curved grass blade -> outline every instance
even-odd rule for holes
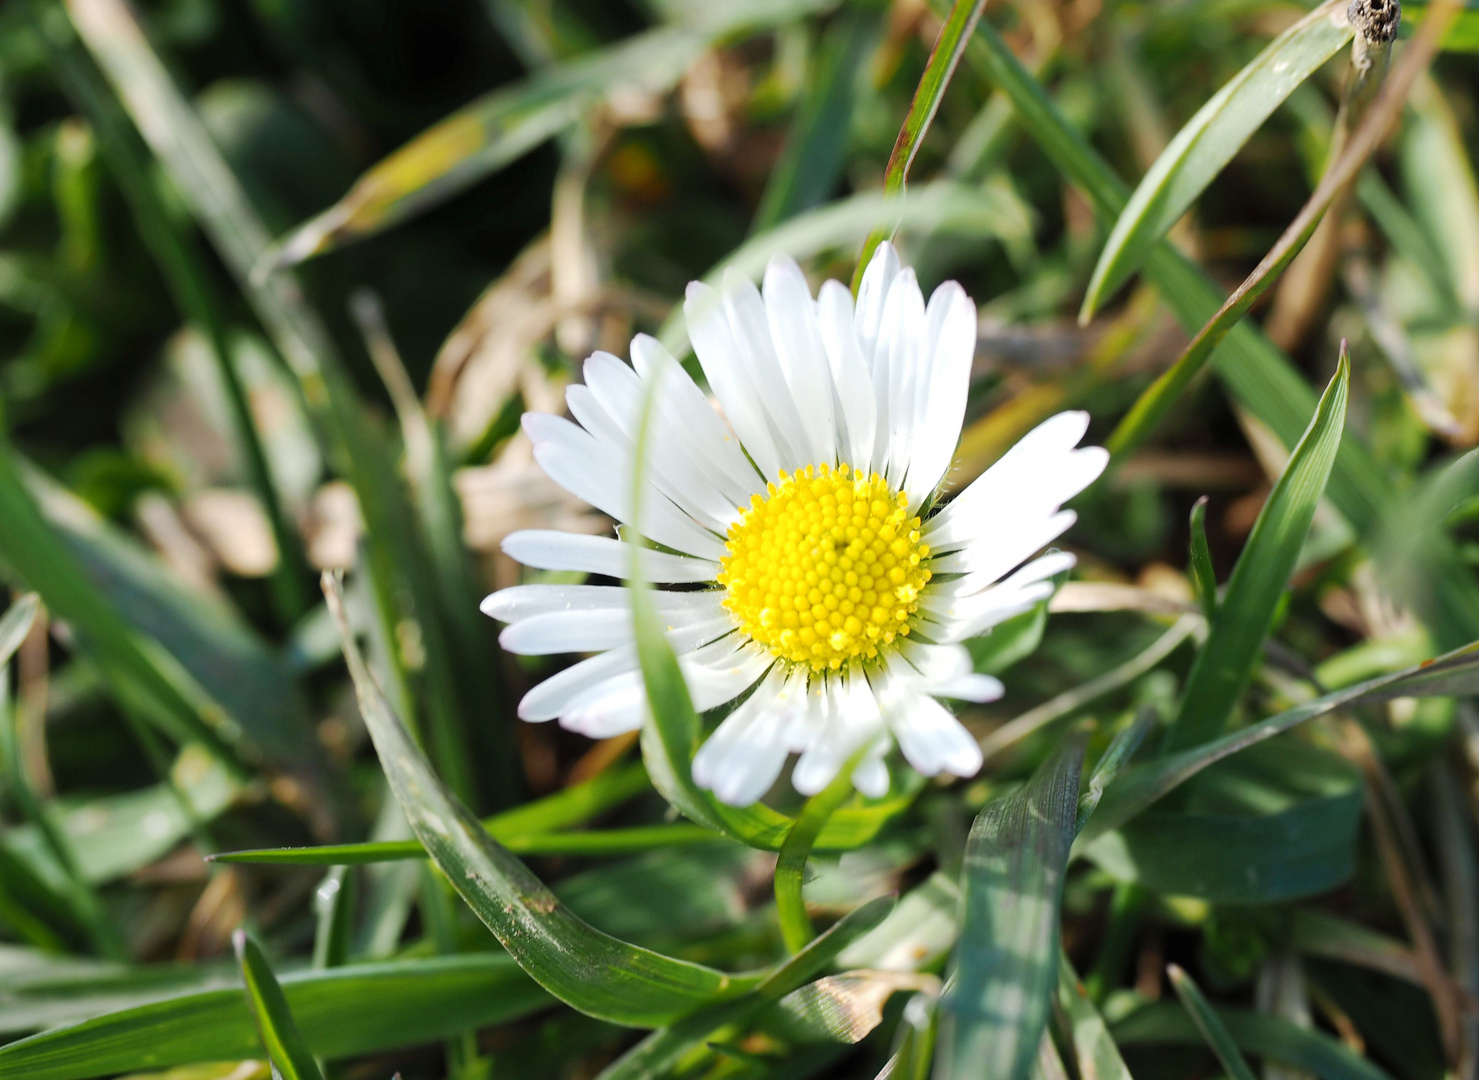
[[[716,1040],[720,1033],[741,1033],[759,1014],[809,982],[815,976],[832,964],[845,949],[879,926],[895,907],[893,897],[878,897],[847,915],[791,958],[774,969],[764,980],[742,996],[714,1004],[648,1036],[600,1074],[596,1080],[652,1080],[669,1075],[674,1065],[697,1044]]]
[[[1133,1080],[1099,1010],[1085,991],[1066,955],[1060,955],[1057,995],[1057,1000],[1069,1030],[1069,1039],[1078,1067],[1075,1075],[1093,1080]]]
[[[553,995],[582,1012],[618,1024],[657,1027],[722,997],[738,993],[756,981],[658,954],[601,933],[574,915],[510,853],[489,836],[478,821],[450,795],[395,714],[371,676],[344,617],[340,582],[325,574],[324,592],[341,631],[346,657],[363,714],[393,792],[420,842],[467,903],[526,970]]]
[[[1038,770],[1025,788],[988,804],[975,821],[968,839],[962,876],[964,893],[960,940],[956,949],[951,986],[942,1000],[936,1076],[944,1080],[980,1076],[1012,1080],[1027,1080],[1048,1020],[1051,995],[1057,980],[1059,912],[1064,878],[1077,824],[1080,775],[1085,745],[1082,734],[1070,737]]]
[[[1205,518],[1208,501],[1207,496],[1202,496],[1194,503],[1190,516],[1190,548],[1189,553],[1190,573],[1198,602],[1210,627],[1214,623],[1218,606],[1217,585],[1206,532]]]
[[[806,862],[816,839],[830,817],[852,793],[852,772],[868,747],[864,747],[839,769],[838,774],[825,789],[807,801],[781,848],[774,873],[774,886],[777,914],[786,948],[792,953],[798,953],[814,938],[815,932],[807,912],[802,890]]]
[[[1289,730],[1306,721],[1339,709],[1384,702],[1404,697],[1463,696],[1479,693],[1479,642],[1430,661],[1350,686],[1197,746],[1126,770],[1105,792],[1096,811],[1085,826],[1079,843],[1084,843],[1127,822],[1156,801],[1214,763]]]
[[[829,0],[753,0],[744,4],[712,6],[717,15],[698,25],[671,25],[648,31],[574,60],[546,68],[518,84],[487,94],[433,126],[367,171],[338,203],[295,229],[265,253],[254,274],[260,280],[274,271],[378,232],[442,201],[502,168],[571,126],[614,90],[666,93],[697,57],[717,39],[790,21],[831,5]]]
[[[1264,121],[1298,87],[1351,40],[1353,32],[1346,16],[1346,0],[1328,0],[1279,36],[1202,107],[1175,136],[1141,181],[1116,221],[1092,275],[1080,314],[1080,322],[1087,323],[1104,299],[1124,282]]]
[[[1167,732],[1166,747],[1173,750],[1195,745],[1219,734],[1250,678],[1334,464],[1344,426],[1349,379],[1349,358],[1343,345],[1336,372],[1308,428],[1264,506],[1235,567],[1207,639],[1192,665],[1177,717]]]
[[[310,1051],[331,1059],[420,1044],[472,1027],[506,1022],[549,1006],[551,999],[504,953],[477,953],[464,956],[354,965],[322,971],[284,973],[279,983]],[[249,1007],[237,980],[219,975],[204,987],[169,994],[162,999],[73,1022],[0,1047],[0,1074],[8,1080],[78,1080],[208,1061],[238,1060],[260,1055],[261,1047]],[[25,1007],[23,1002],[13,1002],[6,1011]]]
[[[1217,1009],[1216,1014],[1233,1041],[1240,1050],[1302,1070],[1324,1080],[1393,1080],[1389,1074],[1373,1063],[1355,1055],[1341,1042],[1321,1032],[1297,1025],[1278,1016],[1232,1009]],[[1185,1045],[1202,1046],[1205,1041],[1193,1021],[1178,1004],[1162,1003],[1145,1006],[1111,1027],[1111,1033],[1121,1046]]]
[[[673,824],[565,833],[506,834],[495,828],[485,830],[512,854],[540,856],[623,856],[666,847],[686,847],[724,842],[724,838],[700,826],[677,823]],[[428,852],[418,840],[370,842],[298,848],[255,849],[220,853],[209,857],[209,861],[236,864],[320,866],[359,865],[428,857]]]
[[[1458,8],[1445,3],[1428,26],[1411,45],[1367,109],[1364,117],[1299,213],[1260,262],[1203,327],[1174,365],[1159,377],[1136,402],[1106,443],[1112,454],[1122,455],[1144,440],[1174,403],[1213,351],[1306,246],[1328,209],[1348,191],[1367,161],[1398,118],[1414,82],[1436,56],[1439,38]],[[1352,101],[1361,94],[1370,95],[1374,77],[1353,91]]]
[[[281,988],[259,946],[240,929],[233,936],[233,944],[245,985],[246,994],[262,1044],[272,1065],[274,1074],[282,1080],[323,1080],[322,1073],[303,1041]]]
[[[943,98],[955,70],[986,5],[986,0],[955,0],[934,45],[885,168],[883,190],[886,195],[902,194],[906,186],[909,170]],[[858,258],[852,284],[852,291],[856,296],[865,269],[878,245],[888,238],[891,228],[881,227],[874,229],[866,238]]]
[[[895,222],[895,229],[923,234],[945,229],[957,237],[1014,241],[1030,237],[1033,221],[1031,209],[1007,190],[999,187],[974,187],[950,181],[936,181],[911,189],[907,197],[875,191],[854,195],[797,215],[745,241],[704,275],[703,281],[717,287],[731,267],[758,281],[773,254],[787,254],[799,260],[863,239],[881,218]],[[681,305],[665,321],[658,335],[668,349],[680,357],[689,346]]]

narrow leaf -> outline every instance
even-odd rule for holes
[[[1200,743],[1219,734],[1248,683],[1332,469],[1344,426],[1349,379],[1349,359],[1343,346],[1335,374],[1309,426],[1265,504],[1233,572],[1207,640],[1193,664],[1178,714],[1167,734],[1167,748],[1179,749]]]
[[[1066,956],[1060,956],[1057,995],[1058,1003],[1067,1021],[1072,1049],[1078,1066],[1076,1075],[1093,1080],[1133,1080],[1102,1016],[1080,983]]]
[[[259,946],[240,929],[232,937],[249,1002],[261,1041],[276,1074],[282,1080],[322,1080],[322,1073],[303,1041],[281,988]]]
[[[1048,1018],[1051,995],[1057,979],[1059,912],[1065,872],[1077,822],[1079,779],[1085,747],[1082,735],[1072,737],[1040,767],[1026,788],[986,805],[971,829],[962,873],[964,894],[960,940],[955,953],[951,986],[943,1000],[936,1075],[944,1080],[980,1076],[1025,1080],[1033,1064]]]
[[[35,593],[23,595],[14,601],[0,620],[0,668],[4,667],[19,648],[28,635],[39,609],[39,598]]]
[[[720,997],[732,994],[755,982],[633,946],[596,930],[573,914],[506,849],[492,839],[473,816],[451,796],[395,714],[371,676],[344,617],[340,584],[331,575],[324,575],[325,595],[339,624],[346,657],[362,711],[393,792],[415,834],[452,885],[510,953],[547,990],[576,1009],[613,1023],[656,1027]]]
[[[1210,626],[1215,621],[1218,603],[1216,579],[1206,533],[1205,518],[1208,501],[1207,496],[1202,496],[1195,502],[1190,515],[1190,572],[1197,599]]]
[[[1254,1073],[1243,1057],[1232,1037],[1191,978],[1178,965],[1172,964],[1168,966],[1168,975],[1179,998],[1198,1029],[1232,1080],[1255,1080]]]
[[[1124,282],[1266,119],[1299,86],[1350,41],[1353,33],[1346,15],[1346,0],[1328,0],[1279,36],[1202,107],[1175,136],[1141,181],[1114,225],[1091,278],[1079,317],[1087,323],[1103,300]]]

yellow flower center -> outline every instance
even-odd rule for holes
[[[909,514],[906,494],[892,490],[877,473],[867,477],[843,463],[836,468],[810,466],[768,485],[767,495],[754,495],[738,522],[731,526],[718,580],[727,590],[723,605],[736,617],[743,631],[781,660],[808,665],[815,671],[838,668],[854,658],[873,659],[899,636],[909,634],[920,593],[932,575],[924,564],[930,549],[920,542],[920,518]]]

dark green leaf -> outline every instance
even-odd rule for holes
[[[312,1055],[304,1044],[282,990],[259,946],[240,929],[232,938],[245,986],[246,994],[262,1044],[276,1074],[283,1080],[322,1080],[322,1074]]]
[[[1242,1056],[1235,1041],[1196,985],[1181,967],[1171,964],[1169,968],[1169,977],[1184,1008],[1232,1080],[1255,1080],[1253,1072]]]

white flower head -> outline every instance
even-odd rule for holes
[[[925,302],[914,275],[885,243],[866,269],[856,304],[845,286],[828,280],[815,298],[792,259],[772,259],[761,290],[733,271],[720,292],[697,282],[688,288],[685,312],[693,347],[723,416],[657,341],[644,335],[631,342],[632,367],[608,353],[594,353],[566,400],[575,422],[542,413],[523,417],[536,459],[554,481],[623,524],[633,522],[635,445],[650,390],[652,401],[642,484],[641,529],[659,549],[642,554],[645,577],[676,588],[654,590],[653,601],[701,713],[743,698],[701,747],[691,766],[695,781],[729,804],[752,804],[772,786],[792,752],[800,754],[791,779],[802,795],[820,791],[855,754],[867,748],[851,779],[865,795],[882,796],[890,784],[884,756],[893,741],[920,774],[971,776],[983,761],[977,742],[937,698],[985,702],[1004,692],[996,678],[975,673],[964,641],[1041,602],[1074,559],[1063,552],[1031,558],[1074,523],[1061,506],[1099,476],[1108,460],[1100,447],[1076,449],[1088,426],[1086,413],[1064,412],[1044,422],[953,499],[939,506],[935,498],[960,438],[976,335],[975,306],[956,282],[946,282]],[[595,653],[539,684],[522,699],[518,714],[601,738],[637,729],[648,716],[626,588],[596,585],[522,585],[488,596],[482,610],[505,623],[502,647],[520,654]],[[502,550],[528,566],[628,577],[634,552],[620,539],[535,530],[507,536]]]

